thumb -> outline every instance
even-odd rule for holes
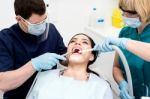
[[[53,54],[53,58],[54,57],[57,59],[62,60],[66,60],[66,58],[64,56],[56,54]]]
[[[98,44],[96,44],[93,48],[94,51],[97,51],[98,49]]]

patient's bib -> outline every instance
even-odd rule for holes
[[[47,71],[40,74],[33,89],[30,94],[28,99],[105,99],[104,96],[104,95],[106,91],[109,86],[104,80],[98,79],[100,78],[95,76],[97,75],[92,74],[91,73],[88,81],[84,81],[74,80],[73,78],[64,76],[60,76],[59,74],[60,70],[50,70],[52,71]],[[112,95],[111,91],[109,91],[110,97],[109,99],[111,99]],[[92,78],[97,77],[95,78],[100,80],[101,81],[96,81]]]

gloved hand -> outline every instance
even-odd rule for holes
[[[129,95],[128,90],[129,90],[128,87],[128,83],[124,80],[123,80],[119,82],[120,96],[121,99],[134,99]]]
[[[32,65],[35,70],[39,71],[43,69],[50,69],[58,63],[59,63],[59,60],[66,60],[66,58],[64,56],[58,55],[54,53],[46,53],[44,54],[32,59],[31,60]]]
[[[94,46],[94,50],[97,51],[104,52],[113,51],[113,49],[111,45],[115,45],[121,48],[126,49],[126,44],[127,40],[130,40],[127,38],[109,38],[105,39],[102,43],[97,44]]]

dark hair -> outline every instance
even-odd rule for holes
[[[93,56],[94,54],[94,59],[91,61],[89,61],[87,69],[87,72],[90,73],[90,72],[96,74],[98,77],[99,75],[99,74],[93,71],[89,68],[89,65],[93,64],[96,60],[98,55],[98,52],[96,51],[92,51]],[[76,36],[79,35],[83,35],[87,37],[89,38],[87,39],[89,39],[91,43],[91,45],[92,49],[95,45],[95,43],[92,38],[87,35],[83,33],[79,33],[75,35],[71,38],[71,39],[68,44],[69,45],[71,40]]]
[[[15,0],[14,4],[15,14],[18,15],[22,16],[24,19],[27,19],[32,16],[33,13],[40,15],[42,15],[46,12],[46,8],[45,4],[43,0]]]

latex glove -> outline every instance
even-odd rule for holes
[[[125,80],[121,80],[123,81],[120,81],[119,85],[120,93],[120,98],[123,99],[135,99],[131,97],[128,92],[129,88],[128,90],[128,84]]]
[[[106,52],[113,51],[113,49],[111,45],[115,45],[123,49],[126,49],[126,44],[127,40],[130,40],[127,38],[108,38],[106,39],[101,43],[95,45],[94,48],[95,51]]]
[[[35,58],[31,59],[31,62],[35,70],[39,71],[43,69],[50,69],[58,63],[59,63],[59,60],[66,60],[66,58],[64,56],[58,55],[54,53],[46,53],[44,54],[39,56]]]

